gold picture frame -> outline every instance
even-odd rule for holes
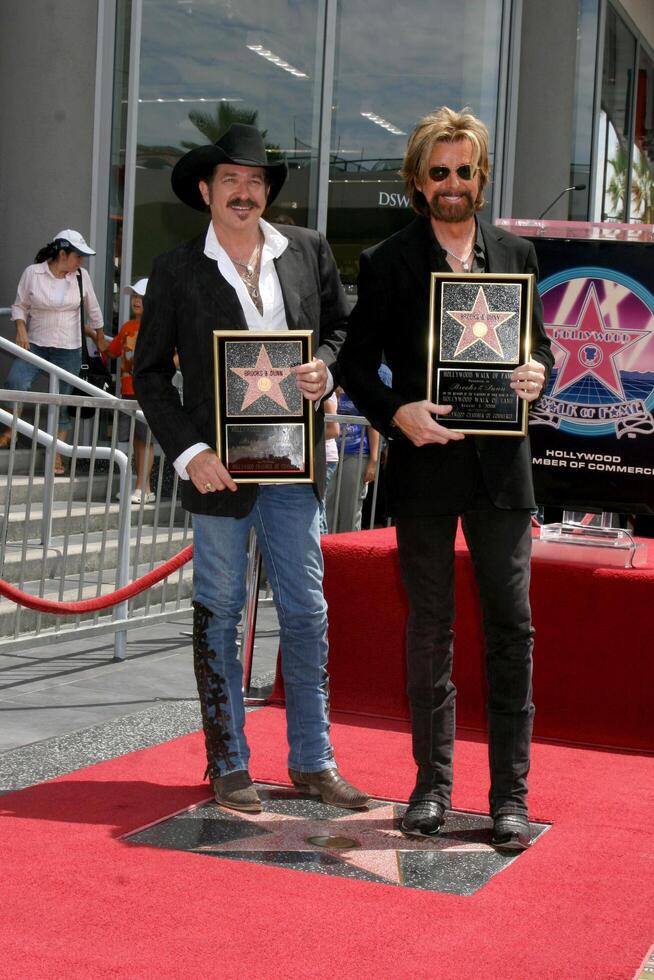
[[[312,360],[312,332],[302,330],[282,331],[216,330],[214,334],[214,369],[216,412],[217,454],[236,483],[284,484],[289,483],[311,483],[314,479],[314,404],[301,395],[291,368]]]
[[[427,385],[427,399],[440,405],[452,404],[452,413],[438,418],[440,424],[467,434],[479,435],[525,436],[527,432],[529,406],[509,385],[514,368],[529,360],[535,279],[532,273],[499,274],[495,273],[431,273],[430,310]]]

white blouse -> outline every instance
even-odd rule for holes
[[[75,349],[81,347],[80,306],[80,296],[76,273],[70,272],[62,279],[55,278],[46,261],[26,268],[21,277],[11,315],[12,320],[22,319],[26,324],[29,341],[39,346]],[[88,272],[81,268],[86,319],[94,330],[103,327],[103,317]]]

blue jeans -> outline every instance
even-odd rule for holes
[[[55,347],[45,347],[30,343],[30,352],[73,374],[78,375],[81,364],[81,348],[71,349]],[[13,363],[6,380],[5,387],[12,390],[21,391],[29,391],[37,377],[43,372],[39,367],[17,357]],[[71,421],[65,408],[61,408],[59,416],[58,429],[66,432],[71,426]],[[59,382],[59,390],[61,394],[69,394],[72,389],[71,385],[64,382]]]
[[[237,628],[245,601],[248,532],[254,527],[276,606],[280,627],[281,664],[285,687],[289,767],[302,772],[322,771],[335,765],[329,737],[327,654],[327,609],[322,590],[323,563],[319,539],[318,502],[311,486],[305,485],[261,485],[253,510],[244,519],[193,514],[194,541],[193,590],[195,612],[193,633],[194,661],[206,742],[209,775],[213,778],[231,771],[247,769],[250,755],[244,731],[245,718],[242,689],[242,668],[237,653]]]

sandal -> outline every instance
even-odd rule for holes
[[[56,454],[54,462],[54,476],[65,476],[65,470],[62,458],[59,454]]]

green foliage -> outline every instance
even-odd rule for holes
[[[632,174],[632,215],[637,215],[642,222],[650,224],[654,222],[654,177],[648,160],[645,154],[635,151]]]
[[[654,176],[648,158],[634,146],[631,188],[631,217],[636,218],[645,223],[654,223]],[[625,210],[628,164],[628,155],[623,144],[618,144],[614,158],[607,160],[612,172],[606,186],[606,195],[610,202],[613,217],[623,218]]]
[[[194,110],[189,111],[189,119],[209,143],[214,143],[222,137],[232,124],[237,123],[252,125],[257,125],[258,111],[244,107],[240,108],[228,102],[219,102],[213,113]],[[272,159],[281,152],[279,147],[266,143],[266,150]],[[184,140],[181,145],[188,151],[204,144]],[[267,130],[261,130],[261,135],[265,142]]]

